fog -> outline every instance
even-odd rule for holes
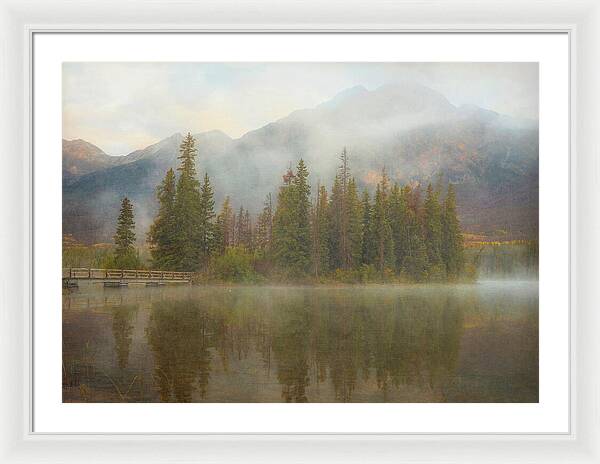
[[[64,63],[63,68],[63,138],[70,139],[82,138],[98,146],[110,155],[121,155],[146,146],[177,132],[201,132],[218,129],[235,138],[285,116],[298,109],[313,107],[331,98],[341,90],[360,85],[371,91],[385,84],[409,81],[424,85],[443,94],[454,105],[472,104],[514,117],[538,120],[538,63],[196,63]]]

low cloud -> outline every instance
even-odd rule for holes
[[[313,107],[331,98],[340,91],[361,84],[370,90],[387,83],[408,80],[418,82],[442,93],[455,105],[473,104],[512,116],[534,119],[538,118],[538,67],[536,63],[246,63],[231,64],[221,63],[64,63],[63,68],[63,137],[68,139],[83,138],[113,155],[125,154],[178,132],[200,132],[218,129],[235,138],[285,116],[297,109]]]

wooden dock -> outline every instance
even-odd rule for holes
[[[169,283],[190,283],[194,273],[188,272],[149,270],[105,269],[83,268],[63,268],[62,273],[63,287],[67,288],[78,287],[78,282],[83,281],[90,281],[99,283],[103,283],[105,287],[124,287],[130,284],[144,284],[147,286],[154,286],[165,285]]]

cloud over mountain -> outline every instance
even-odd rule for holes
[[[537,228],[538,194],[538,123],[509,117],[471,105],[454,106],[440,93],[418,84],[404,83],[382,86],[372,91],[360,86],[347,89],[328,101],[313,108],[296,111],[234,140],[218,130],[196,134],[198,153],[197,162],[199,175],[208,172],[215,190],[217,205],[229,194],[235,205],[258,211],[267,193],[276,193],[284,171],[302,157],[307,163],[312,184],[319,182],[330,187],[339,161],[338,156],[344,146],[349,150],[352,173],[361,188],[370,188],[384,166],[394,181],[417,183],[450,181],[457,184],[459,211],[464,228],[468,231],[515,237],[527,237]],[[63,148],[63,229],[85,242],[110,241],[121,197],[127,195],[133,200],[140,234],[146,230],[156,209],[155,189],[169,167],[176,167],[181,134],[177,134],[109,163],[101,151],[88,150],[84,160],[75,162],[72,147]]]

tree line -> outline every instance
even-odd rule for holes
[[[206,274],[214,273],[225,280],[246,280],[251,276],[278,277],[284,279],[304,279],[367,280],[403,278],[415,281],[459,279],[463,272],[465,263],[462,234],[457,216],[454,186],[450,184],[442,199],[441,189],[428,185],[424,200],[420,188],[392,183],[383,169],[373,195],[366,189],[360,192],[350,169],[348,153],[344,148],[330,192],[324,185],[317,184],[313,197],[307,164],[300,158],[295,170],[287,169],[275,200],[268,194],[261,212],[255,218],[242,206],[235,211],[230,197],[226,197],[219,212],[215,211],[214,191],[207,174],[199,182],[196,170],[196,150],[194,137],[188,133],[180,146],[178,174],[169,169],[157,190],[159,209],[147,235],[152,257],[152,268],[168,270],[197,271]],[[129,200],[124,198],[117,226],[115,261],[130,261],[135,252],[133,212]]]

